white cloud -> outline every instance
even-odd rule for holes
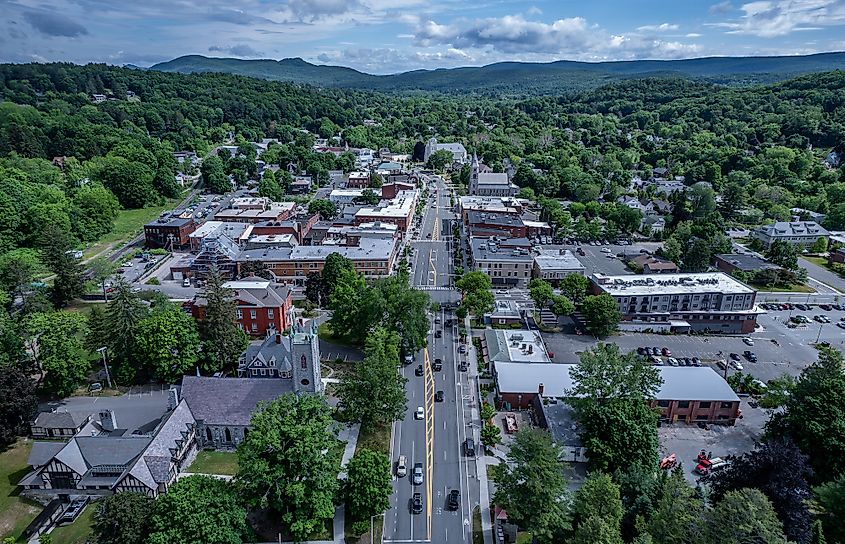
[[[711,15],[715,15],[727,13],[733,10],[734,8],[730,0],[727,0],[713,5],[709,8],[709,12]]]
[[[779,0],[777,1],[756,1],[744,4],[740,8],[744,13],[740,19],[726,22],[715,23],[711,26],[724,28],[729,33],[750,35],[767,38],[782,36],[798,31],[817,30],[827,26],[845,25],[845,0]]]
[[[685,34],[684,37],[689,38],[697,38],[702,37],[702,34],[698,33],[687,33],[689,34]]]
[[[699,45],[648,38],[634,33],[627,35],[614,35],[580,17],[562,19],[549,23],[530,21],[519,15],[496,18],[457,21],[450,24],[440,24],[431,20],[419,25],[416,30],[416,44],[422,47],[446,45],[464,50],[490,50],[509,55],[547,55],[554,58],[564,54],[567,58],[586,60],[645,58],[675,58],[699,53],[701,49]],[[673,25],[666,24],[663,28],[669,31]]]
[[[647,25],[638,27],[637,30],[645,32],[658,32],[675,31],[679,29],[679,25],[675,24],[666,23],[662,23],[658,25]]]

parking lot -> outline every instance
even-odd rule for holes
[[[586,243],[542,245],[542,250],[550,250],[565,249],[570,250],[585,267],[585,274],[588,276],[594,273],[600,273],[608,275],[634,274],[627,268],[624,260],[617,257],[618,254],[638,254],[644,249],[651,252],[655,251],[661,244],[652,242],[638,243],[631,245],[605,244],[593,245]],[[577,253],[578,246],[583,250],[584,256]],[[609,253],[601,251],[605,248],[610,249]]]
[[[769,418],[769,411],[759,408],[752,408],[744,398],[741,403],[742,418],[734,426],[710,425],[707,429],[683,423],[663,424],[658,430],[661,458],[674,453],[682,466],[685,477],[691,483],[695,483],[697,476],[692,472],[696,465],[695,458],[702,449],[716,457],[724,457],[728,455],[740,455],[753,449],[762,434],[765,423]]]

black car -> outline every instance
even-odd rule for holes
[[[755,353],[749,350],[746,350],[743,354],[746,359],[751,362],[755,362],[757,361],[757,357]]]
[[[651,350],[652,355],[656,356],[660,356],[661,355],[661,351],[659,347],[652,347]]]
[[[637,354],[640,355],[647,355],[647,348],[641,346],[637,348]]]
[[[415,370],[415,375],[418,376],[423,376],[424,372],[423,366],[422,365],[418,365]]]
[[[460,494],[459,490],[454,489],[449,492],[447,502],[447,506],[448,510],[452,510],[453,511],[458,510],[460,503]]]
[[[435,392],[434,398],[435,402],[443,402],[444,400],[444,392],[441,390],[439,390]]]
[[[414,514],[418,514],[422,513],[422,504],[421,493],[418,492],[413,494],[411,501],[411,512]]]
[[[740,356],[738,354],[734,353],[730,353],[730,359],[735,361],[739,361],[740,360]]]
[[[435,331],[435,338],[441,338],[442,336],[442,330],[439,329]]]
[[[442,369],[442,360],[438,358],[435,358],[432,367],[434,371],[441,371]]]
[[[459,365],[459,371],[464,372],[466,372],[468,369],[467,363],[465,361],[461,361]]]
[[[683,361],[684,366],[692,366],[692,360],[689,358],[684,356]]]

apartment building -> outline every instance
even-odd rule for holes
[[[525,288],[531,278],[534,258],[530,251],[530,243],[526,238],[516,239],[506,239],[494,237],[471,237],[470,242],[472,264],[475,270],[479,270],[490,276],[494,287],[506,287]]]
[[[724,273],[705,273],[662,274],[658,277],[640,277],[627,275],[609,276],[597,273],[590,277],[593,294],[610,294],[617,302],[625,323],[639,324],[643,327],[657,327],[660,323],[677,332],[694,331],[736,334],[754,332],[758,312],[755,307],[756,290]]]

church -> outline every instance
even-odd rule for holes
[[[519,191],[519,187],[511,183],[507,173],[498,173],[490,172],[488,167],[483,169],[478,160],[477,155],[473,154],[471,165],[468,193],[472,196],[487,196],[510,197],[515,196]]]
[[[257,348],[248,349],[238,368],[238,377],[218,377],[184,376],[181,393],[194,415],[196,422],[196,439],[199,449],[235,449],[248,433],[251,416],[261,402],[271,401],[287,393],[308,394],[323,394],[321,375],[319,341],[316,324],[313,320],[307,323],[299,319],[288,335],[273,333]]]

